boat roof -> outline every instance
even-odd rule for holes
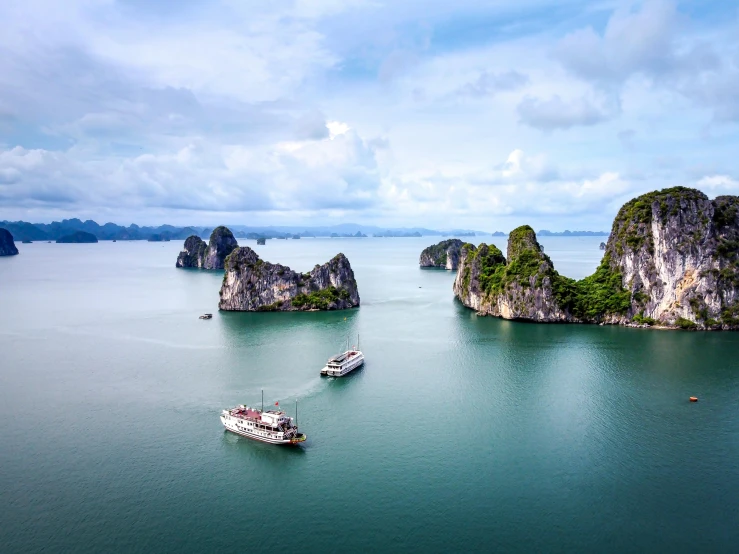
[[[361,353],[357,350],[350,350],[338,355],[333,357],[328,360],[329,363],[340,363],[345,361],[351,356]]]

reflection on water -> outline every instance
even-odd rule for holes
[[[536,325],[477,316],[452,298],[453,272],[419,270],[418,255],[432,239],[274,240],[256,248],[262,258],[304,271],[342,251],[351,259],[363,304],[356,310],[316,313],[218,313],[219,272],[179,271],[173,267],[181,244],[101,243],[92,248],[60,249],[53,245],[28,245],[13,263],[0,263],[0,492],[0,543],[9,551],[230,551],[246,547],[308,551],[405,550],[414,551],[681,551],[698,536],[705,551],[732,551],[739,535],[732,506],[739,494],[739,422],[735,404],[739,393],[739,333],[668,332],[582,325]],[[263,390],[266,408],[276,402],[292,416],[299,399],[299,425],[309,440],[298,448],[279,448],[225,432],[218,417],[221,409],[239,404],[260,405]],[[559,272],[576,278],[591,273],[600,260],[599,237],[590,240],[550,238],[544,243]],[[326,360],[359,335],[366,365],[341,379],[319,377]],[[223,514],[253,508],[281,517],[248,517],[242,526]],[[215,314],[211,321],[197,319],[204,311]]]

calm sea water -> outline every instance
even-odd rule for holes
[[[253,245],[263,258],[304,271],[342,251],[350,258],[363,302],[359,310],[332,313],[264,314],[217,313],[221,274],[173,268],[181,243],[116,242],[91,245],[22,244],[20,256],[0,259],[0,551],[5,552],[76,552],[397,551],[627,552],[736,551],[739,538],[739,333],[687,333],[591,326],[539,325],[480,318],[452,299],[452,272],[418,269],[418,254],[432,239],[300,240]],[[243,402],[258,406],[263,388],[266,403],[278,402],[292,414],[299,399],[299,423],[309,440],[299,449],[265,445],[223,432],[218,411]],[[599,238],[551,238],[542,242],[561,273],[578,278],[590,273],[600,261]],[[326,358],[358,334],[367,359],[365,368],[340,381],[318,377]],[[211,322],[197,319],[202,312],[214,312]]]

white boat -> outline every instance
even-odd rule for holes
[[[357,345],[336,356],[329,359],[326,365],[321,371],[321,375],[337,377],[345,376],[352,371],[360,367],[364,364],[364,356]]]
[[[274,410],[261,410],[244,405],[240,405],[234,408],[222,411],[220,418],[225,428],[230,431],[243,436],[266,443],[284,445],[297,444],[306,440],[306,435],[299,433],[297,425],[284,411]],[[296,404],[296,417],[297,415],[297,402]]]

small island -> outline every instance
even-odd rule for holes
[[[62,243],[66,244],[73,243],[97,243],[98,241],[97,237],[90,233],[82,231],[78,231],[64,236],[56,240],[56,243]]]
[[[357,286],[353,271],[348,260],[343,254],[339,254],[323,265],[316,265],[310,272],[302,273],[295,272],[288,267],[263,261],[250,247],[238,247],[227,257],[225,264],[225,273],[220,293],[219,309],[226,311],[300,311],[335,310],[359,307],[360,301]]]
[[[256,239],[256,244],[259,245],[265,245],[266,243],[266,238],[264,237],[260,237]]]
[[[0,228],[0,256],[10,256],[20,254],[14,242],[13,235],[7,230],[3,228]]]
[[[239,246],[233,234],[226,226],[220,226],[212,231],[208,244],[195,234],[185,239],[184,248],[178,256],[175,267],[182,268],[217,269],[223,269],[227,256]]]
[[[606,248],[606,243],[602,242],[601,242],[599,246],[600,251],[601,250],[605,250]]]
[[[526,225],[510,232],[506,257],[496,246],[464,244],[453,291],[464,305],[484,315],[541,322],[570,322],[662,327],[676,329],[739,329],[739,196],[720,196],[712,201],[700,191],[681,186],[645,194],[626,203],[617,214],[600,264],[593,275],[577,281],[559,274],[539,244],[532,228]]]
[[[456,270],[459,262],[460,252],[463,242],[458,239],[448,239],[437,244],[426,248],[422,251],[419,260],[420,267],[427,267],[440,268],[450,270]]]

